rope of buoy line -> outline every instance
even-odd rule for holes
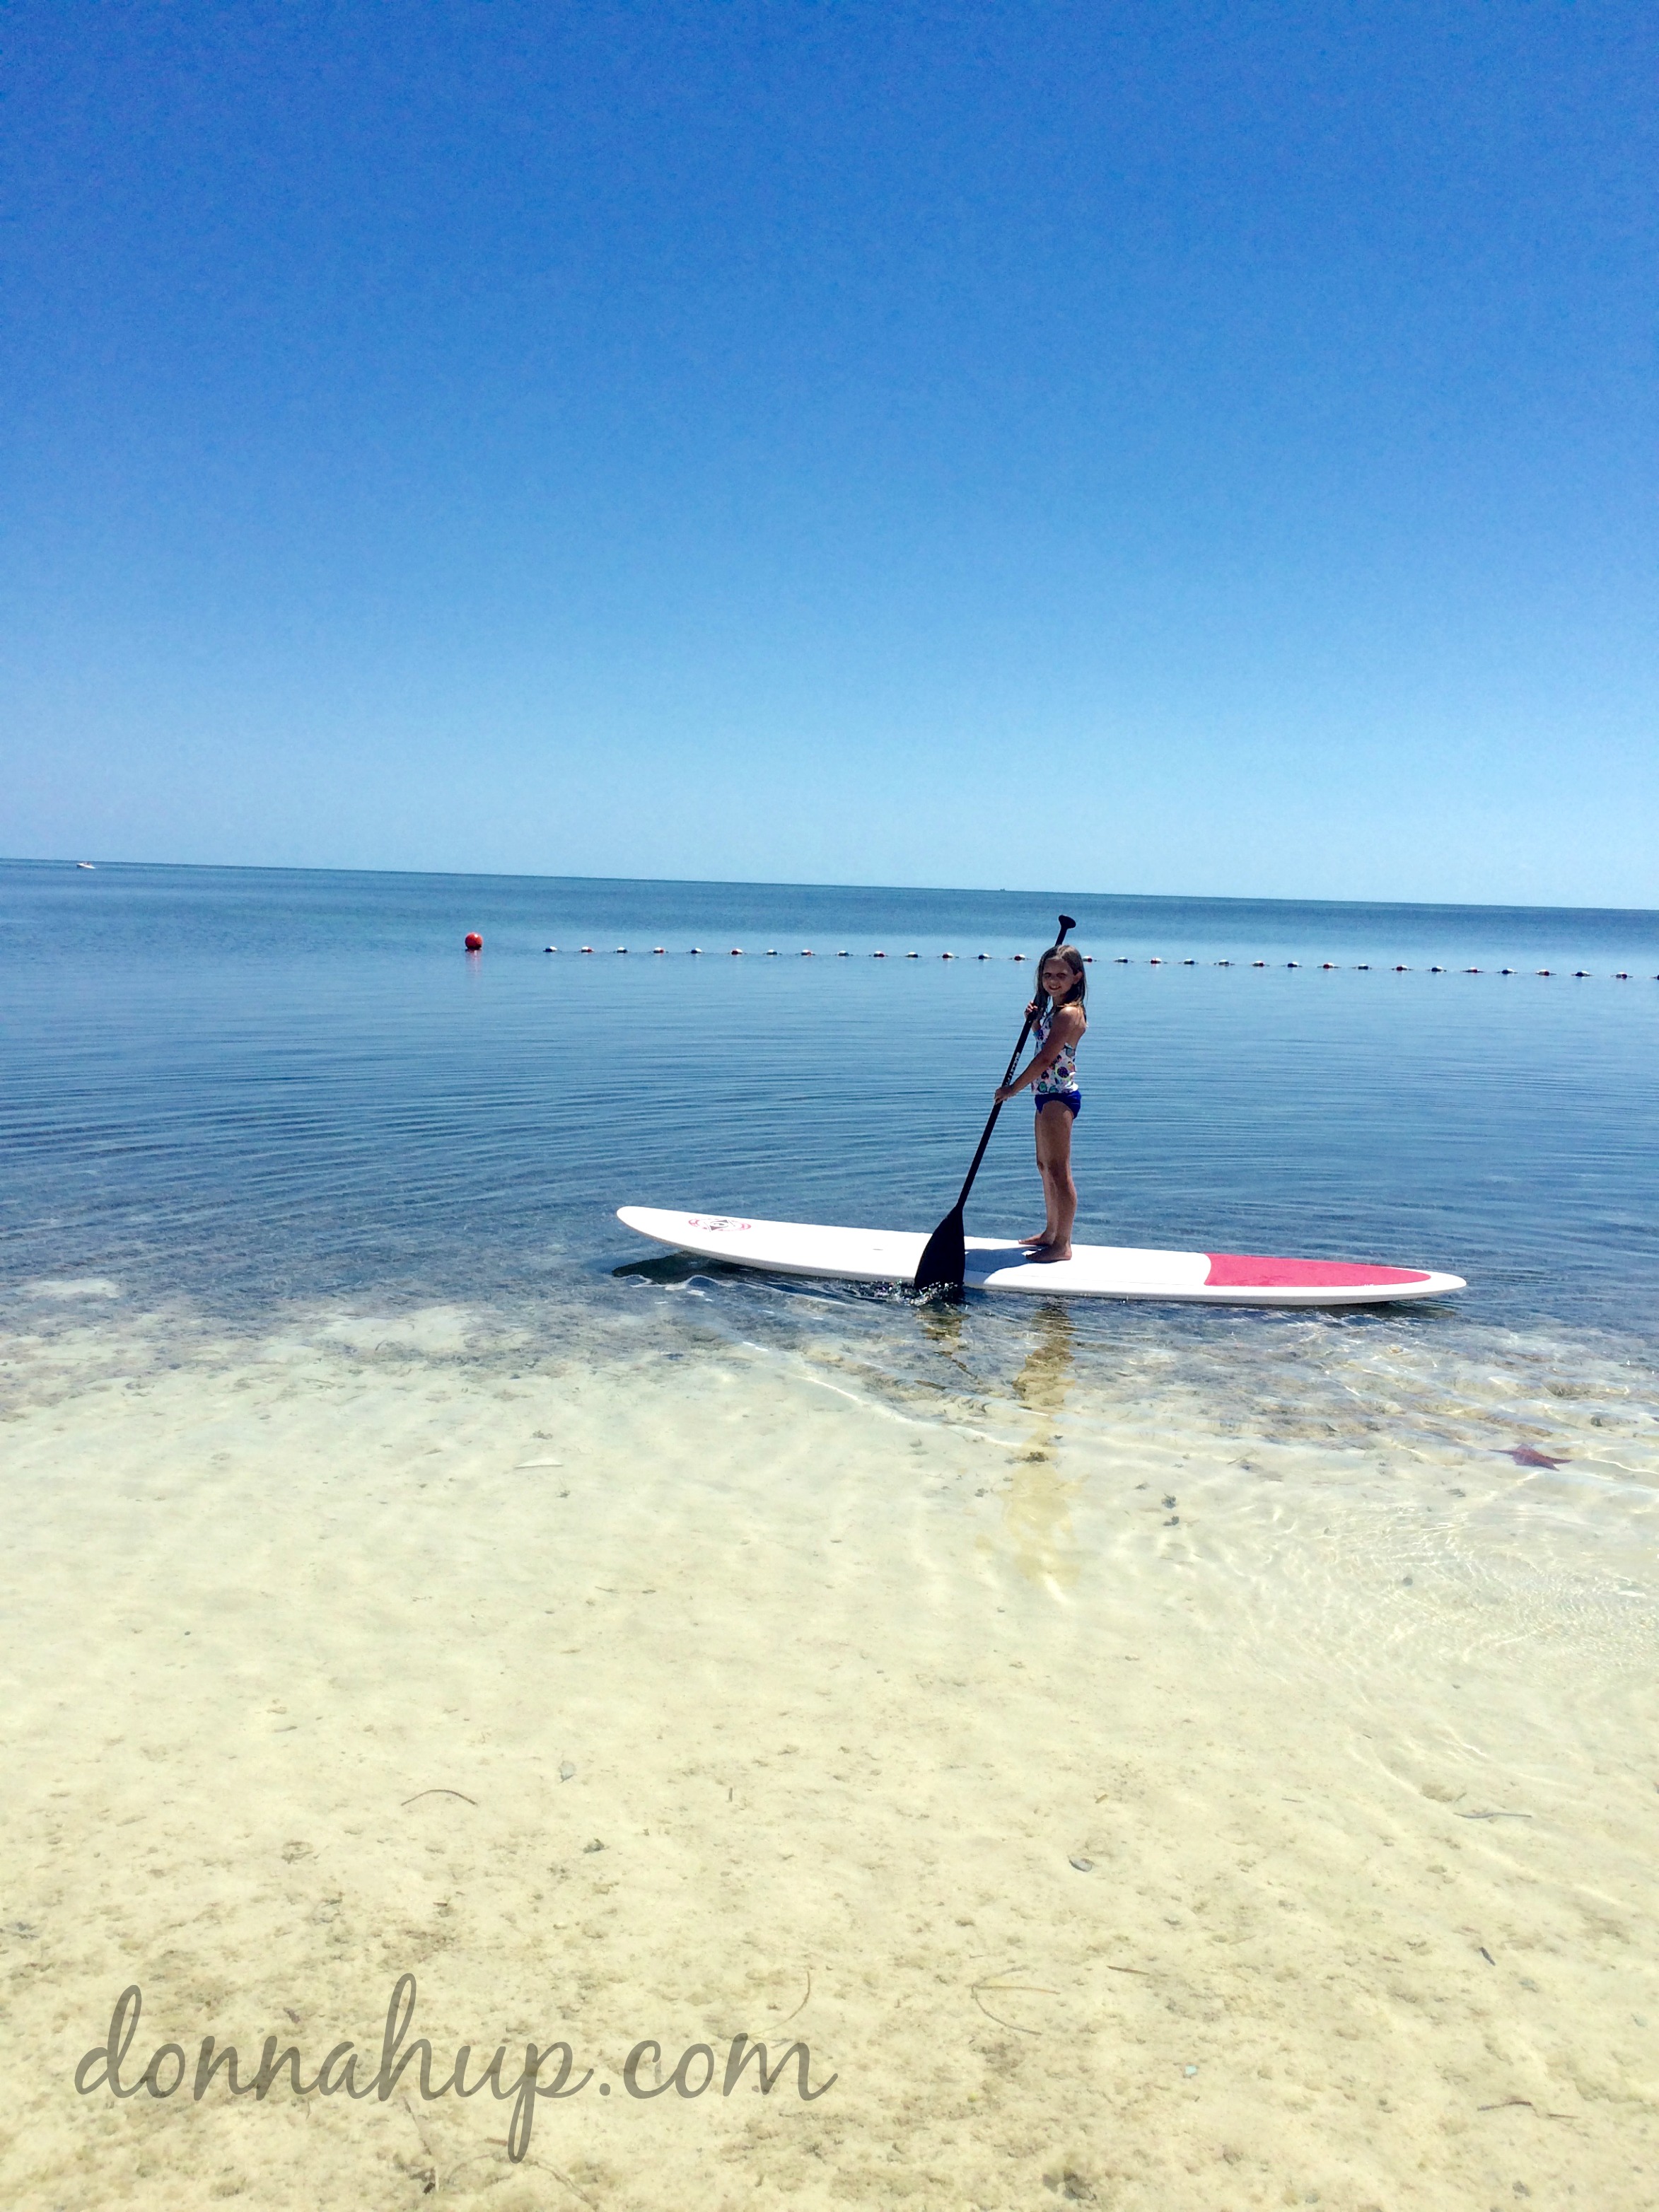
[[[1605,978],[1582,968],[1569,971],[1541,967],[1533,971],[1535,977],[1544,980],[1567,974],[1573,980],[1638,980],[1631,970],[1608,971]],[[1419,972],[1437,975],[1454,972],[1439,963],[1416,972],[1408,963],[1386,963],[1387,970],[1399,975]],[[1470,964],[1458,971],[1466,975],[1514,976],[1522,971],[1507,965],[1493,969]],[[976,963],[1007,960],[1012,964],[1027,964],[1030,957],[1023,952],[1000,956],[981,951],[970,957]],[[470,930],[464,937],[465,950],[471,956],[483,951],[483,939],[480,933]],[[1327,960],[1319,963],[1316,972],[1342,972],[1342,963]],[[1228,970],[1239,963],[1231,957],[1218,957],[1206,964]],[[1109,956],[1113,965],[1138,965],[1133,955]],[[1171,964],[1161,956],[1146,956],[1145,964],[1155,969]],[[1373,973],[1373,963],[1352,963],[1349,973]],[[946,950],[936,956],[942,962],[957,962],[967,957]],[[1194,957],[1184,957],[1177,963],[1185,969],[1205,964]],[[658,943],[650,948],[654,957],[672,957],[668,946]],[[1251,969],[1266,970],[1272,964],[1263,957],[1249,962]],[[890,957],[884,949],[872,950],[867,957],[885,962]],[[1304,963],[1293,958],[1283,963],[1285,970],[1300,971]],[[596,949],[591,943],[575,948],[580,955],[592,956]],[[704,947],[695,945],[686,948],[687,957],[702,957]],[[921,961],[925,956],[913,949],[903,955],[906,960]],[[550,941],[544,949],[546,954],[558,954],[561,946]],[[802,947],[799,957],[817,957],[814,948]],[[730,946],[731,957],[745,957],[744,947]],[[841,960],[854,957],[850,951],[842,947],[834,957]],[[764,956],[769,958],[781,957],[777,947],[768,947]],[[617,956],[627,956],[630,949],[624,944],[613,948]],[[1086,964],[1095,964],[1097,955],[1083,955]]]

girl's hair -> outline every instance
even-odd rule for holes
[[[1071,970],[1073,981],[1062,996],[1054,1002],[1056,1006],[1084,1003],[1086,994],[1086,970],[1083,957],[1073,945],[1056,945],[1044,952],[1038,964],[1036,999],[1040,1018],[1048,1002],[1048,994],[1042,982],[1044,970],[1055,959],[1062,963]]]

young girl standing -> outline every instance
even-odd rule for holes
[[[1036,1018],[1036,1054],[1025,1069],[994,1093],[1000,1103],[1030,1085],[1036,1096],[1036,1153],[1045,1197],[1046,1218],[1043,1231],[1021,1240],[1040,1262],[1063,1261],[1072,1257],[1071,1234],[1078,1205],[1070,1159],[1073,1124],[1082,1102],[1075,1069],[1075,1050],[1085,1030],[1086,970],[1082,955],[1069,945],[1047,953],[1039,969],[1039,991],[1026,1012]]]

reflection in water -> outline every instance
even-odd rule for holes
[[[961,1364],[959,1356],[963,1344],[964,1310],[961,1303],[941,1298],[918,1304],[915,1309],[924,1334],[939,1352]]]
[[[1015,1456],[1005,1504],[1005,1529],[1015,1565],[1027,1580],[1058,1589],[1075,1587],[1080,1563],[1073,1542],[1071,1507],[1080,1485],[1062,1478],[1054,1462],[1055,1424],[1074,1379],[1075,1331],[1066,1306],[1057,1301],[1040,1306],[1036,1318],[1036,1339],[1012,1385],[1013,1395],[1031,1416],[1024,1451]]]

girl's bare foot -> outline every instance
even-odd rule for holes
[[[1043,1231],[1034,1233],[1020,1238],[1019,1243],[1024,1246],[1040,1249],[1046,1247],[1053,1241],[1053,1231],[1045,1227]]]
[[[1033,1249],[1031,1256],[1043,1263],[1063,1262],[1072,1259],[1072,1249],[1069,1242],[1062,1245],[1055,1243],[1042,1245]]]

